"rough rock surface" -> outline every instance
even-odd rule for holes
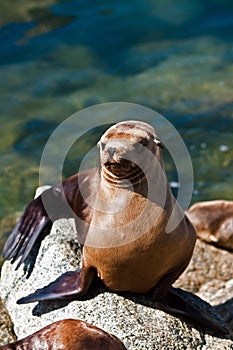
[[[232,331],[233,329],[233,280],[232,276],[233,266],[233,255],[231,252],[221,249],[215,247],[210,244],[207,244],[200,240],[197,240],[196,246],[194,252],[191,262],[186,270],[174,285],[174,286],[179,287],[194,293],[215,307],[214,308],[228,324]]]
[[[23,305],[17,305],[16,300],[46,285],[66,271],[74,269],[80,266],[81,254],[77,243],[72,220],[61,219],[55,223],[50,234],[43,240],[38,255],[31,256],[25,264],[15,271],[16,264],[5,262],[2,269],[1,284],[1,297],[8,310],[13,322],[16,335],[21,338],[54,321],[69,318],[74,318],[84,320],[118,336],[124,343],[128,350],[191,349],[222,349],[232,349],[233,345],[232,340],[215,337],[205,333],[202,329],[153,308],[152,304],[144,296],[128,297],[108,292],[104,287],[97,283],[91,289],[87,297],[80,301],[67,302],[48,302]],[[195,291],[197,283],[190,277],[195,266],[197,271],[201,271],[201,277],[195,277],[201,284],[209,281],[203,276],[208,274],[207,266],[202,263],[198,256],[194,255],[193,261],[186,273],[187,279],[183,286],[190,284]],[[219,266],[219,270],[229,268],[228,261],[225,266]],[[208,309],[208,305],[199,301],[201,307]],[[206,252],[207,248],[199,248]],[[182,287],[182,282],[177,283]]]
[[[1,231],[0,240],[0,247],[3,247],[4,243],[12,230],[13,229],[21,214],[20,212],[15,212],[17,213],[7,215],[7,216],[0,220],[0,233]],[[2,255],[0,253],[0,270],[4,260],[4,259]]]
[[[12,323],[5,307],[0,298],[0,346],[10,342],[12,342],[16,340],[16,337],[13,330],[13,325]]]

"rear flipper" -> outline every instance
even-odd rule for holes
[[[159,309],[175,316],[179,316],[184,317],[188,320],[190,320],[195,324],[200,326],[207,330],[211,331],[219,335],[224,336],[229,335],[230,333],[229,329],[221,323],[221,321],[216,320],[209,310],[208,310],[210,306],[198,297],[190,293],[186,292],[182,290],[171,287],[168,291],[167,295],[163,301],[156,302],[156,307]]]
[[[60,188],[52,187],[45,191],[37,198],[32,201],[26,208],[24,213],[16,225],[6,242],[2,253],[4,258],[8,260],[12,260],[13,264],[20,256],[21,258],[17,266],[17,268],[25,261],[39,236],[43,233],[44,229],[52,225],[52,220],[60,217],[63,212],[64,196],[63,192]],[[48,214],[45,209],[45,205],[47,210],[49,209]]]
[[[17,301],[18,304],[22,304],[29,303],[37,301],[54,300],[72,300],[77,299],[84,295],[87,291],[93,280],[97,272],[92,268],[87,268],[83,267],[81,271],[80,270],[70,271],[65,273],[53,282],[47,286],[41,289],[36,290],[35,292],[27,296],[22,298]]]

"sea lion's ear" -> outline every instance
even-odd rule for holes
[[[164,149],[162,142],[157,138],[154,138],[154,141],[156,144],[158,146],[162,149]]]

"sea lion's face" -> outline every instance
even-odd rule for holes
[[[148,160],[148,154],[155,154],[161,144],[157,137],[153,128],[148,124],[136,121],[128,121],[119,123],[109,128],[101,138],[99,142],[101,167],[118,178],[125,178],[136,172],[144,170],[142,165]]]

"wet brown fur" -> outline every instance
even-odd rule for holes
[[[20,350],[52,350],[56,349],[75,350],[126,350],[126,349],[122,342],[116,337],[102,330],[83,321],[71,319],[64,320],[55,322],[47,326],[27,337],[12,343],[0,347],[1,350],[11,350],[15,349]]]
[[[214,200],[212,201],[207,201],[195,203],[188,211],[187,214],[190,220],[194,226],[196,230],[198,237],[203,240],[209,242],[227,249],[233,250],[233,201],[221,200]]]

